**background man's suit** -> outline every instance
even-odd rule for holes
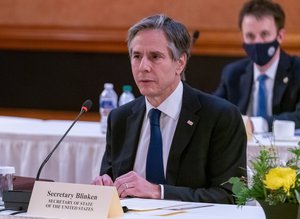
[[[273,92],[272,111],[274,116],[268,116],[266,119],[269,125],[269,129],[271,130],[273,120],[277,119],[280,120],[290,120],[295,121],[296,128],[300,128],[300,58],[290,56],[281,50],[279,64],[276,73]],[[226,66],[223,71],[220,84],[214,94],[227,100],[238,106],[242,114],[246,115],[251,94],[253,82],[253,63],[250,59],[247,58],[239,60]]]
[[[170,199],[192,201],[214,202],[223,203],[232,203],[231,186],[227,184],[221,186],[232,176],[238,176],[245,175],[244,169],[246,168],[246,136],[244,126],[239,112],[237,108],[228,102],[219,98],[198,91],[184,84],[183,95],[183,101],[179,119],[175,132],[169,155],[166,173],[166,185],[164,185],[164,199]],[[100,175],[107,174],[111,176],[114,181],[117,177],[133,170],[139,137],[146,108],[144,97],[140,97],[135,100],[115,110],[111,111],[108,121],[107,140],[107,147],[103,158]],[[190,119],[193,123],[192,125],[187,123]],[[239,124],[234,126],[230,124]]]

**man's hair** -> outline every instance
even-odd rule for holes
[[[285,25],[285,14],[281,6],[277,3],[273,2],[270,0],[251,0],[247,2],[246,2],[240,11],[239,15],[238,24],[240,29],[242,29],[242,24],[243,20],[246,15],[252,15],[256,17],[258,19],[260,19],[265,16],[271,16],[274,18],[277,29],[277,30],[281,30]]]
[[[128,31],[127,45],[128,47],[130,57],[132,53],[131,42],[139,31],[147,29],[154,29],[163,31],[167,39],[168,43],[168,47],[171,53],[171,55],[174,60],[178,60],[182,54],[186,54],[188,59],[190,56],[190,52],[191,38],[189,33],[186,27],[182,24],[173,20],[173,19],[165,15],[161,14],[158,15],[150,16],[143,19],[137,23],[132,26]]]

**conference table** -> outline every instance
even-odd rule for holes
[[[16,175],[27,177],[36,177],[38,170],[42,163],[72,123],[70,120],[47,120],[6,116],[0,116],[0,166],[14,166],[16,171]],[[40,178],[48,179],[60,182],[79,183],[88,184],[99,174],[102,157],[105,150],[105,137],[100,131],[100,126],[98,122],[78,121],[73,127],[49,160],[45,165],[41,172]]]
[[[239,207],[235,205],[205,203],[185,202],[165,200],[142,199],[136,198],[131,199],[125,199],[121,200],[121,205],[126,207],[131,210],[124,214],[120,219],[135,219],[154,218],[187,219],[198,219],[202,218],[209,219],[265,219],[265,215],[262,208],[259,206],[247,206]],[[30,216],[26,213],[22,213],[18,217],[9,215],[14,211],[2,211],[0,214],[0,219],[12,219],[16,218],[37,219],[42,219],[45,217],[38,217]],[[51,216],[46,218],[52,218]]]
[[[17,176],[36,177],[39,167],[72,123],[70,120],[47,120],[28,118],[5,116],[0,116],[0,166],[15,166]],[[106,141],[105,136],[101,133],[99,122],[83,121],[78,121],[53,154],[42,170],[40,178],[50,179],[59,182],[78,183],[89,184],[99,173],[102,157],[104,153]],[[298,136],[292,139],[283,139],[274,141],[274,137],[268,134],[255,135],[252,140],[248,142],[247,153],[248,166],[251,166],[251,160],[257,156],[262,146],[270,147],[272,144],[276,149],[280,157],[283,161],[287,161],[290,155],[287,149],[296,147],[300,137]]]

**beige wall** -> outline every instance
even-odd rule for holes
[[[32,0],[0,0],[0,48],[7,49],[21,49],[60,50],[110,52],[126,52],[126,46],[124,41],[126,37],[126,30],[134,23],[143,17],[157,13],[164,13],[186,24],[190,31],[199,30],[201,33],[192,53],[211,55],[239,55],[244,53],[240,48],[241,40],[237,25],[237,17],[239,9],[245,1],[239,0],[145,0]],[[300,0],[277,0],[283,7],[287,15],[287,38],[284,45],[285,49],[294,54],[300,54],[300,22],[298,14],[300,13]]]

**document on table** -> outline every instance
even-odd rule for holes
[[[185,202],[179,201],[166,200],[150,199],[131,198],[127,198],[129,199],[122,199],[121,202],[122,206],[126,206],[127,207],[129,211],[147,211],[164,209],[165,210],[173,210],[180,211],[195,208],[209,207],[214,205],[211,204],[205,203]]]

